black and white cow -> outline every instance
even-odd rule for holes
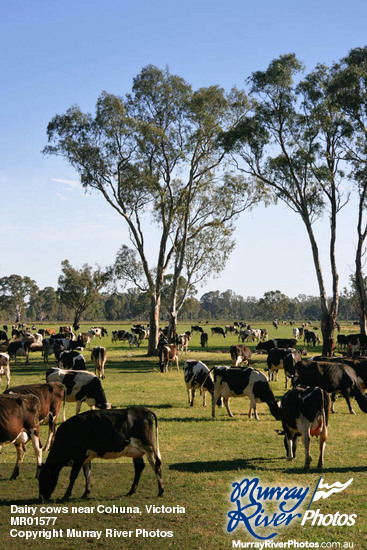
[[[322,468],[324,464],[324,451],[328,433],[327,428],[329,419],[330,403],[330,397],[328,392],[318,387],[297,386],[286,393],[281,400],[280,410],[275,417],[282,420],[283,432],[278,431],[279,434],[285,435],[284,442],[287,453],[287,457],[289,461],[293,460],[295,457],[297,442],[300,435],[302,438],[305,449],[305,459],[304,468],[308,469],[312,459],[310,453],[310,442],[311,436],[320,436],[320,451],[318,464],[318,468]]]
[[[303,350],[297,350],[293,348],[274,348],[269,351],[267,358],[268,374],[270,380],[273,380],[275,374],[275,379],[278,380],[278,370],[283,367],[285,374],[285,388],[287,388],[287,382],[289,376],[291,378],[294,374],[295,364],[300,361],[301,361],[302,357]]]
[[[274,395],[269,385],[268,378],[262,373],[250,367],[243,368],[215,367],[210,371],[213,371],[214,381],[214,391],[212,397],[212,416],[215,417],[215,405],[221,397],[223,398],[229,417],[234,417],[229,406],[229,398],[247,396],[250,398],[250,406],[248,416],[252,418],[252,409],[254,412],[255,418],[259,420],[256,407],[256,401],[266,402],[269,407],[276,402]]]
[[[251,364],[251,357],[252,353],[250,348],[248,346],[237,344],[239,345],[232,345],[230,348],[230,353],[232,361],[232,366],[238,367],[241,364],[239,363],[246,362],[249,367]]]
[[[82,467],[86,483],[83,498],[87,498],[90,493],[90,480],[91,460],[95,458],[113,459],[120,456],[124,456],[133,458],[135,473],[134,481],[128,494],[135,494],[144,465],[143,455],[146,454],[158,481],[158,496],[162,496],[164,491],[161,469],[161,459],[158,440],[158,422],[155,413],[143,407],[134,406],[124,409],[117,409],[109,411],[88,411],[72,417],[59,427],[54,443],[39,476],[39,496],[42,501],[49,500],[56,486],[60,471],[65,466],[72,464],[69,483],[63,499],[67,499],[71,496],[74,483]]]
[[[112,331],[112,342],[122,341],[127,340],[128,342],[129,332],[121,329],[122,330],[116,330]]]
[[[5,375],[7,381],[7,385],[6,389],[8,389],[10,385],[10,359],[9,354],[5,353],[0,353],[0,381],[2,380],[2,376]]]
[[[208,390],[212,394],[214,389],[214,385],[212,376],[207,366],[202,361],[188,360],[183,365],[184,378],[186,385],[188,396],[188,401],[191,407],[194,405],[195,391],[200,388],[200,394],[203,394],[203,406],[206,407],[206,395]]]
[[[75,351],[62,351],[59,356],[58,365],[59,368],[77,370],[86,370],[86,364],[84,356],[80,352],[73,350]]]
[[[54,367],[48,370],[46,374],[46,378],[47,382],[61,382],[66,388],[65,400],[68,402],[76,402],[76,415],[80,411],[82,403],[86,402],[88,406],[92,408],[96,407],[102,409],[106,409],[111,408],[111,404],[107,402],[106,396],[99,378],[95,375],[87,371],[71,370],[62,369]],[[63,419],[65,422],[65,405],[64,403],[63,414]]]
[[[29,360],[30,342],[26,339],[24,340],[10,342],[7,349],[7,353],[8,353],[11,360],[14,356],[15,362],[16,365],[16,359],[18,356],[22,356],[26,358],[25,363],[25,364],[29,364]]]

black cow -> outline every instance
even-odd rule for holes
[[[320,340],[318,336],[315,332],[307,330],[304,330],[304,344],[308,345],[311,344],[314,348],[316,345],[316,343],[320,343]]]
[[[342,334],[338,334],[337,337],[338,350],[340,351],[342,350],[346,350],[347,348],[348,341],[347,336]]]
[[[201,347],[208,347],[208,334],[205,332],[203,332],[200,337],[200,341]]]
[[[293,348],[297,344],[297,340],[295,339],[281,338],[276,338],[278,339],[273,339],[263,342],[259,342],[256,347],[256,350],[264,350],[268,352],[272,349],[275,348]]]
[[[367,398],[363,393],[355,371],[350,367],[341,363],[312,361],[308,362],[300,361],[295,366],[295,376],[293,379],[294,386],[298,385],[317,386],[332,394],[340,393],[346,399],[350,413],[355,414],[350,402],[350,396],[355,397],[359,406],[363,412],[367,412]],[[333,395],[332,408],[333,413],[335,399]]]
[[[40,441],[39,426],[40,403],[38,398],[34,395],[1,395],[0,397],[0,451],[3,444],[14,443],[17,451],[17,458],[13,473],[10,478],[12,480],[17,478],[19,474],[19,469],[24,457],[25,444],[31,439],[37,462],[37,476],[42,463],[42,450]]]
[[[280,411],[276,414],[282,420],[283,431],[278,433],[285,435],[284,441],[288,459],[289,461],[295,458],[296,449],[298,437],[302,436],[305,449],[305,461],[304,468],[308,469],[312,459],[310,453],[310,436],[320,436],[320,452],[318,464],[318,468],[322,468],[324,464],[324,451],[327,438],[327,428],[329,419],[330,403],[330,396],[326,391],[318,387],[297,386],[286,393],[281,400]]]
[[[68,402],[76,402],[76,414],[79,413],[81,406],[84,401],[91,407],[95,406],[101,409],[111,408],[111,404],[107,402],[106,396],[101,384],[100,379],[95,375],[87,371],[69,370],[65,370],[55,367],[47,371],[46,376],[47,382],[61,382],[66,388],[65,400]],[[63,411],[63,419],[65,422],[65,405]]]
[[[226,335],[224,329],[220,327],[211,327],[211,335],[217,334],[222,335],[225,339]]]
[[[203,393],[203,406],[206,407],[206,395],[208,390],[212,394],[214,389],[214,385],[212,376],[207,366],[200,361],[188,360],[183,365],[184,378],[186,385],[188,396],[188,401],[191,407],[194,405],[194,401],[196,389],[200,389],[200,393]]]
[[[198,332],[202,334],[204,331],[202,327],[198,325],[193,325],[191,326],[191,330],[192,334],[194,332]]]
[[[27,340],[22,340],[20,341],[14,341],[9,343],[7,350],[8,355],[9,353],[10,359],[15,358],[15,365],[17,356],[22,356],[26,357],[25,364],[29,364],[29,360],[30,342]]]
[[[223,399],[229,416],[234,417],[229,406],[229,398],[247,396],[250,398],[250,406],[248,416],[252,418],[252,409],[254,412],[255,418],[259,420],[256,407],[256,401],[259,400],[267,403],[269,407],[276,402],[274,395],[269,385],[267,377],[262,373],[250,367],[241,368],[215,367],[212,369],[214,377],[214,391],[212,397],[212,416],[215,417],[215,405],[221,397]]]
[[[58,428],[54,444],[40,473],[39,480],[39,496],[42,501],[49,500],[56,486],[61,469],[72,462],[69,484],[63,498],[67,499],[71,496],[74,483],[82,467],[86,482],[84,494],[82,498],[86,498],[90,493],[90,480],[91,460],[95,458],[111,459],[120,456],[133,457],[135,475],[131,488],[127,495],[135,494],[141,474],[145,466],[143,457],[145,453],[155,473],[158,483],[158,496],[163,496],[164,490],[161,469],[161,460],[158,441],[158,422],[155,413],[143,407],[134,406],[129,408],[109,411],[88,411],[69,419]]]
[[[235,367],[239,366],[241,362],[247,362],[247,366],[251,366],[251,357],[252,353],[250,348],[248,346],[237,344],[239,345],[232,345],[230,348],[230,353],[232,361],[232,366],[236,366]]]
[[[3,330],[0,330],[0,341],[3,341],[8,342],[8,339],[7,332]]]

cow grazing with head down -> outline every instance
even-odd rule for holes
[[[278,372],[279,368],[283,368],[285,373],[285,388],[287,388],[288,377],[291,379],[294,373],[295,364],[302,359],[302,354],[305,353],[305,350],[297,350],[293,348],[274,348],[269,351],[267,358],[268,374],[270,380],[273,380],[275,374],[275,379],[278,380]]]
[[[65,401],[70,402],[76,402],[76,415],[80,412],[82,403],[86,402],[88,406],[92,408],[96,407],[102,409],[106,409],[111,408],[111,404],[107,402],[106,396],[99,378],[92,373],[87,371],[69,370],[60,369],[55,367],[47,371],[46,378],[47,382],[60,382],[66,387]],[[63,419],[65,422],[65,404],[64,402],[63,413]]]
[[[295,458],[297,442],[301,434],[305,449],[305,459],[304,468],[308,469],[312,459],[310,453],[310,442],[311,436],[320,436],[320,451],[318,464],[318,468],[322,468],[324,464],[324,451],[328,433],[327,428],[329,419],[330,403],[330,396],[326,391],[318,387],[298,386],[289,391],[283,396],[279,410],[275,412],[274,416],[282,421],[283,431],[277,431],[281,435],[285,435],[284,442],[287,453],[287,457],[289,461]]]
[[[6,395],[2,394],[0,397],[0,451],[3,444],[14,443],[17,451],[17,458],[13,473],[10,478],[12,480],[17,478],[19,474],[19,469],[24,457],[25,445],[31,439],[37,462],[37,476],[42,463],[42,451],[39,434],[39,426],[40,404],[39,399],[33,395]]]
[[[7,389],[4,393],[12,395],[16,394],[27,395],[35,395],[38,399],[40,403],[39,421],[44,421],[48,420],[49,430],[48,436],[44,451],[47,452],[51,445],[56,432],[56,424],[61,405],[64,401],[65,397],[65,388],[62,383],[54,382],[53,383],[33,384],[22,385]]]
[[[256,420],[259,420],[256,407],[256,401],[266,402],[269,407],[276,402],[274,395],[269,385],[267,377],[262,373],[250,367],[243,368],[223,367],[215,367],[210,371],[213,371],[214,381],[214,391],[212,397],[212,416],[215,417],[215,405],[221,397],[223,399],[229,416],[234,417],[229,406],[229,398],[247,396],[250,398],[250,407],[248,415],[251,419],[253,409]]]
[[[206,407],[206,395],[208,390],[212,394],[214,389],[214,385],[212,376],[207,366],[201,361],[190,360],[185,362],[183,366],[184,378],[188,395],[188,401],[191,407],[194,405],[195,391],[200,388],[200,394],[203,394],[203,406]]]
[[[2,376],[5,375],[7,380],[7,385],[6,389],[8,389],[10,384],[10,359],[9,354],[5,353],[0,353],[0,380],[2,380]]]
[[[282,338],[278,338],[276,339],[272,339],[265,342],[259,342],[256,347],[256,350],[264,350],[269,353],[271,349],[276,348],[293,348],[297,344],[297,340],[295,339]]]
[[[144,465],[143,455],[146,454],[156,476],[158,484],[158,496],[163,496],[164,490],[161,469],[161,459],[158,440],[158,422],[155,413],[143,407],[134,406],[123,409],[117,409],[109,411],[88,411],[76,416],[72,417],[59,427],[54,444],[40,473],[39,482],[39,496],[42,501],[49,500],[56,486],[61,469],[72,462],[69,484],[63,498],[67,499],[71,496],[74,483],[82,467],[86,482],[83,498],[87,498],[90,493],[90,480],[91,460],[95,458],[113,459],[120,456],[124,456],[133,458],[135,473],[134,479],[128,495],[135,494]]]
[[[249,367],[251,364],[251,357],[252,353],[250,348],[248,346],[242,345],[232,345],[230,348],[230,353],[232,361],[232,366],[236,366],[235,367],[239,366],[242,362],[246,362]]]
[[[211,327],[211,334],[213,338],[214,334],[222,335],[225,339],[226,335],[224,329],[221,327]]]
[[[107,351],[105,347],[100,346],[96,346],[92,351],[91,355],[91,359],[94,363],[95,367],[95,372],[96,376],[98,374],[99,378],[105,378],[105,376],[104,369],[107,358]]]

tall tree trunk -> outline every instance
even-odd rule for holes
[[[158,342],[159,326],[160,302],[160,295],[158,298],[154,293],[151,297],[150,317],[149,330],[148,352],[148,356],[152,356],[156,355],[157,346]]]
[[[356,255],[356,261],[355,284],[359,302],[360,312],[360,331],[362,334],[366,334],[367,322],[367,299],[362,270],[362,244],[359,239]]]

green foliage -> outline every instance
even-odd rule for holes
[[[19,322],[21,319],[25,308],[32,297],[38,290],[38,288],[34,280],[26,276],[24,277],[14,274],[0,278],[0,308],[6,311],[9,316],[14,318],[15,322]]]

